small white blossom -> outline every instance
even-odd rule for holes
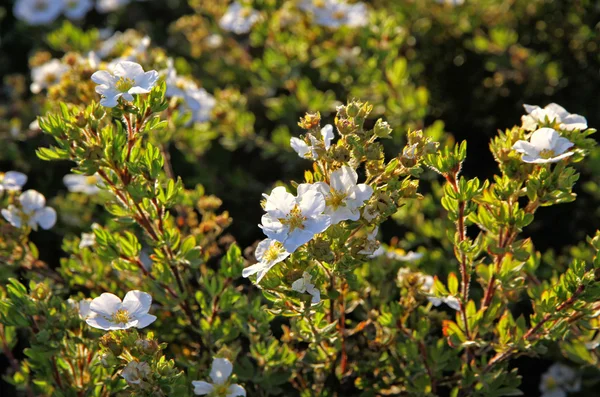
[[[576,114],[571,114],[558,104],[554,103],[551,103],[543,108],[533,105],[524,105],[528,115],[522,116],[522,128],[530,131],[534,131],[541,126],[549,126],[554,127],[557,123],[559,129],[568,131],[579,130],[583,131],[588,128],[586,117]]]
[[[96,6],[96,10],[100,13],[107,13],[115,11],[129,4],[131,0],[98,0]]]
[[[228,8],[226,12],[219,21],[219,25],[223,30],[233,32],[237,34],[243,34],[248,33],[254,24],[260,20],[260,13],[248,6],[244,6],[237,1],[234,1]]]
[[[293,136],[290,140],[290,144],[293,150],[302,158],[309,158],[308,154],[310,153],[313,159],[317,161],[318,157],[317,148],[323,148],[327,151],[331,146],[331,141],[334,139],[333,126],[329,124],[322,128],[320,132],[321,134],[322,141],[311,135],[309,135],[309,139],[312,145],[309,145],[303,140]]]
[[[302,277],[293,282],[291,287],[294,291],[302,293],[308,293],[312,296],[311,303],[313,305],[320,303],[320,291],[316,288],[314,284],[311,283],[312,276],[308,273],[304,272]]]
[[[444,303],[455,310],[460,310],[460,301],[455,297],[450,295],[443,297],[436,297],[434,294],[435,290],[433,277],[419,272],[412,272],[407,268],[400,268],[397,275],[399,284],[407,283],[415,285],[416,284],[421,291],[426,294],[429,302],[434,306],[439,306]]]
[[[228,381],[233,371],[233,367],[230,361],[224,358],[214,358],[211,369],[210,376],[212,383],[210,383],[203,381],[192,381],[192,385],[194,386],[194,394],[199,395],[206,395],[216,391],[220,392],[219,396],[234,397],[246,396],[246,392],[244,388],[237,384],[229,384]]]
[[[18,228],[25,224],[32,228],[33,230],[37,230],[38,225],[43,229],[47,230],[55,225],[57,217],[56,211],[52,208],[46,206],[46,199],[42,194],[34,190],[27,190],[20,195],[19,200],[21,207],[19,208],[11,204],[7,209],[2,209],[1,213],[6,220],[12,225]]]
[[[223,37],[221,35],[217,34],[211,34],[204,39],[204,41],[209,48],[214,49],[218,48],[222,45],[223,41]]]
[[[14,5],[13,9],[13,13],[17,19],[24,21],[31,25],[43,25],[51,23],[58,17],[63,10],[63,4],[61,0],[17,0]]]
[[[33,68],[31,72],[32,79],[32,83],[30,87],[32,93],[36,94],[42,91],[59,83],[61,78],[70,68],[57,59],[53,59],[39,66]]]
[[[342,221],[347,220],[357,221],[360,217],[360,207],[373,195],[373,190],[369,185],[363,184],[357,184],[358,176],[355,170],[348,166],[342,166],[341,168],[332,172],[330,176],[330,183],[320,182],[312,184],[302,184],[298,186],[298,194],[302,195],[309,190],[315,190],[321,193],[325,199],[326,207],[323,214],[329,215],[331,219],[331,224],[336,224]]]
[[[64,176],[63,182],[67,188],[70,192],[78,193],[82,193],[88,195],[92,195],[98,193],[100,189],[97,184],[101,181],[97,174],[90,176],[79,174],[69,174]]]
[[[424,254],[411,251],[407,253],[405,251],[397,249],[391,249],[386,252],[386,256],[390,259],[400,261],[411,262],[416,261],[422,258]]]
[[[364,248],[357,253],[363,255],[368,255],[371,259],[379,256],[385,253],[385,250],[381,244],[376,238],[378,233],[379,228],[375,227],[367,236],[367,240],[365,241]]]
[[[87,324],[95,328],[106,330],[119,330],[128,329],[132,327],[139,328],[144,328],[152,323],[156,320],[156,316],[152,315],[148,313],[152,302],[152,298],[150,294],[135,290],[127,293],[123,301],[112,293],[104,293],[91,301],[90,310],[94,316],[87,319]]]
[[[133,360],[131,360],[122,371],[121,376],[126,380],[128,384],[140,384],[143,380],[151,375],[151,369],[147,362],[140,362]]]
[[[27,176],[21,172],[13,171],[9,171],[3,174],[0,173],[0,192],[1,194],[4,190],[9,191],[20,191],[27,181]]]
[[[177,75],[172,59],[169,58],[167,70],[165,71],[167,88],[166,93],[166,97],[175,97],[182,98],[184,103],[184,108],[188,110],[192,113],[192,122],[205,122],[209,120],[216,102],[215,98],[211,95],[203,88],[199,88],[198,85],[188,78]]]
[[[293,253],[297,248],[311,240],[315,234],[321,233],[329,227],[331,220],[329,216],[323,214],[325,207],[325,200],[322,194],[314,190],[310,190],[296,197],[286,191],[284,187],[276,187],[269,196],[263,195],[266,199],[265,209],[268,213],[262,216],[260,226],[269,238],[279,241],[289,253]]]
[[[363,3],[348,4],[344,1],[340,0],[305,0],[300,3],[299,7],[305,11],[309,12],[313,15],[315,23],[319,25],[331,28],[338,28],[342,26],[356,27],[367,26],[369,19],[369,13],[365,4]]]
[[[159,76],[155,70],[144,72],[143,68],[139,64],[129,61],[121,61],[114,67],[114,75],[104,70],[95,72],[91,78],[95,83],[99,84],[96,88],[96,92],[102,96],[100,104],[106,107],[112,107],[116,106],[120,97],[128,101],[133,101],[133,94],[145,94],[149,93],[157,81]]]
[[[265,239],[258,244],[255,252],[255,256],[258,261],[259,262],[244,269],[242,275],[246,278],[254,274],[257,274],[256,283],[259,283],[261,280],[270,269],[290,256],[290,253],[285,250],[280,242],[272,239]]]
[[[95,233],[91,232],[93,233],[82,233],[82,234],[79,245],[79,249],[81,249],[95,245],[96,240],[95,237]]]
[[[573,151],[566,152],[574,145],[569,140],[559,135],[558,132],[551,128],[542,128],[532,133],[529,142],[522,140],[517,141],[512,147],[515,151],[523,154],[522,161],[528,163],[551,163],[559,161],[574,154]]]
[[[569,392],[577,392],[581,390],[581,379],[575,370],[561,363],[555,363],[542,375],[539,387],[543,397],[566,397]]]
[[[64,13],[67,18],[76,20],[81,19],[93,8],[93,4],[92,0],[64,0]]]

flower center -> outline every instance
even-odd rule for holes
[[[119,309],[114,315],[113,313],[112,320],[113,322],[118,324],[122,323],[126,324],[125,323],[129,322],[130,318],[129,312],[125,309]]]
[[[67,0],[66,6],[68,9],[72,9],[76,7],[78,5],[78,1],[76,0],[69,0],[68,2]]]
[[[44,80],[47,84],[51,84],[57,81],[57,76],[53,73],[48,73],[44,78]]]
[[[345,18],[345,13],[342,11],[335,11],[332,15],[333,18],[337,20],[341,20]]]
[[[275,242],[275,243],[271,245],[263,255],[263,259],[269,262],[276,260],[278,258],[281,251],[281,245],[279,242]]]
[[[556,380],[552,377],[548,377],[545,382],[546,386],[548,390],[553,390],[557,389],[557,384]]]
[[[345,206],[345,205],[344,201],[347,196],[345,193],[331,189],[331,194],[325,200],[327,206],[336,209],[341,206]]]
[[[251,13],[251,9],[249,8],[244,8],[240,11],[240,15],[242,18],[246,18],[249,17]]]
[[[92,185],[96,185],[97,180],[96,176],[93,175],[91,176],[86,177],[86,181],[85,179],[86,184]]]
[[[34,9],[37,11],[43,11],[47,9],[48,8],[48,4],[46,0],[37,0],[34,5]]]
[[[288,226],[290,233],[296,229],[304,229],[304,223],[307,218],[301,214],[302,212],[298,205],[295,205],[286,218],[278,219],[282,224]]]
[[[132,79],[125,77],[120,77],[118,81],[117,81],[115,85],[117,89],[121,92],[127,92],[134,86],[134,82]]]
[[[556,154],[553,150],[549,149],[545,149],[539,152],[539,156],[544,159],[548,159],[554,157]]]

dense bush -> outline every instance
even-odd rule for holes
[[[0,344],[5,375],[0,394],[71,396],[140,395],[282,396],[475,395],[594,395],[598,370],[598,215],[600,154],[592,135],[599,124],[599,9],[592,1],[374,1],[368,4],[326,0],[224,2],[219,0],[130,1],[126,0],[16,0],[2,12],[0,59],[3,88],[0,100],[0,209]]]

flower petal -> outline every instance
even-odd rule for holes
[[[115,82],[117,79],[111,74],[108,71],[102,70],[96,72],[91,76],[91,80],[97,84],[104,85],[108,87],[113,86]]]
[[[7,190],[19,190],[27,182],[28,176],[20,172],[14,171],[9,171],[5,173],[1,183]]]
[[[344,192],[348,192],[351,188],[357,184],[358,175],[355,170],[348,166],[344,166],[339,169],[331,173],[330,180],[330,184],[333,189],[337,191]]]
[[[310,150],[308,144],[299,138],[293,137],[291,138],[290,139],[290,145],[294,151],[298,154],[299,157],[304,158],[306,157],[306,155],[309,151]]]
[[[55,225],[57,218],[57,213],[53,208],[49,207],[45,207],[40,210],[35,212],[35,214],[33,218],[37,224],[39,224],[42,229],[47,230],[51,228]]]
[[[134,290],[128,292],[125,296],[122,303],[122,307],[128,310],[129,314],[134,317],[139,318],[148,313],[152,302],[152,298],[150,294],[138,290]]]
[[[308,190],[302,195],[298,197],[299,201],[299,207],[301,211],[303,216],[310,218],[317,216],[323,213],[325,206],[325,200],[322,194],[314,190]]]
[[[90,305],[90,310],[105,317],[112,317],[113,314],[122,307],[122,303],[120,298],[115,295],[111,293],[103,293],[98,297],[93,299]]]
[[[117,76],[131,79],[135,81],[144,75],[144,71],[141,65],[135,62],[127,61],[122,61],[117,63],[114,69],[114,75]]]
[[[20,195],[19,200],[25,213],[28,214],[32,213],[45,207],[46,200],[44,196],[40,193],[32,189],[26,191]]]
[[[331,145],[331,141],[334,139],[333,127],[331,124],[327,124],[326,126],[321,129],[321,135],[324,141],[325,149],[329,149]]]
[[[85,320],[87,324],[94,328],[105,330],[110,330],[112,329],[114,324],[108,320],[103,317],[99,316],[95,316],[93,317],[89,317]]]
[[[574,144],[566,138],[562,137],[559,137],[555,143],[554,150],[553,148],[554,152],[558,155],[562,154],[572,147]]]
[[[146,327],[156,321],[157,317],[153,315],[149,314],[144,314],[142,315],[137,317],[136,323],[133,326],[139,329],[145,328]]]
[[[528,142],[523,140],[519,140],[513,144],[512,149],[518,152],[519,153],[526,154],[530,156],[535,156],[539,155],[539,151],[532,144]]]
[[[199,395],[206,395],[210,393],[214,390],[214,386],[204,381],[192,381],[192,385],[194,386],[194,394]]]
[[[232,373],[233,367],[230,361],[224,358],[214,358],[211,368],[210,376],[214,383],[220,385],[225,383]]]
[[[230,385],[226,392],[228,392],[227,397],[237,397],[241,396],[246,397],[246,393],[245,389],[241,386],[237,384],[232,384],[234,385]]]
[[[11,204],[7,209],[2,209],[1,212],[4,218],[13,226],[19,228],[22,226],[22,220],[20,212],[15,206]]]
[[[560,136],[557,131],[551,128],[541,128],[537,130],[532,134],[530,138],[530,142],[538,151],[545,150],[552,150],[556,142]]]
[[[290,193],[286,191],[285,187],[279,186],[272,190],[270,195],[266,196],[265,211],[271,215],[277,218],[283,218],[292,211],[296,204],[296,200],[294,196]]]
[[[559,116],[561,120],[569,116],[569,115],[568,111],[561,106],[555,103],[551,103],[544,107],[545,110],[549,110]]]

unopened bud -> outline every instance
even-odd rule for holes
[[[392,129],[387,122],[383,121],[382,119],[378,119],[374,127],[374,133],[377,137],[382,138],[387,138],[391,135]]]

